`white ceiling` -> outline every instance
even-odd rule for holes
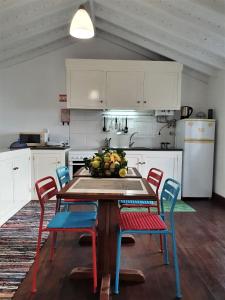
[[[225,69],[225,0],[90,0],[87,5],[92,15],[98,36],[137,52],[152,60],[175,60],[192,69],[207,75],[214,75],[219,69]],[[52,51],[78,41],[68,36],[69,24],[75,11],[84,1],[80,0],[0,0],[0,68],[6,67]]]

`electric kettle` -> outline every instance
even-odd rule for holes
[[[193,108],[188,106],[182,106],[181,109],[181,119],[188,118],[190,117],[193,111]]]

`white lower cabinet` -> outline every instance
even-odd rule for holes
[[[143,177],[146,178],[148,173],[151,168],[157,168],[163,171],[164,173],[163,179],[161,184],[160,193],[164,183],[167,178],[172,178],[176,180],[181,184],[182,174],[182,151],[127,151],[126,156],[128,160],[128,167],[136,167]],[[181,199],[181,191],[178,198]]]
[[[32,199],[37,200],[37,195],[35,189],[35,182],[40,179],[47,176],[52,176],[56,179],[56,183],[58,181],[56,177],[56,169],[60,166],[64,166],[66,165],[66,161],[67,151],[63,150],[32,150]]]
[[[0,177],[0,226],[5,222],[20,209],[27,203],[31,200],[31,182],[30,178],[31,170],[30,149],[20,149],[22,150],[10,151],[0,153],[0,170],[1,168]]]

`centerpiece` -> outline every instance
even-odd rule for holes
[[[85,168],[88,169],[93,177],[124,177],[127,175],[127,171],[128,169],[127,164],[126,153],[121,149],[114,150],[106,149],[104,152],[100,153],[95,153],[95,155],[91,158],[85,158],[84,160],[85,164]]]

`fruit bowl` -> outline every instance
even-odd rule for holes
[[[100,153],[95,153],[95,155],[91,158],[84,158],[85,166],[86,169],[89,169],[90,172],[93,177],[125,177],[127,174],[127,164],[126,153],[121,149],[113,150],[106,149],[104,152]]]

